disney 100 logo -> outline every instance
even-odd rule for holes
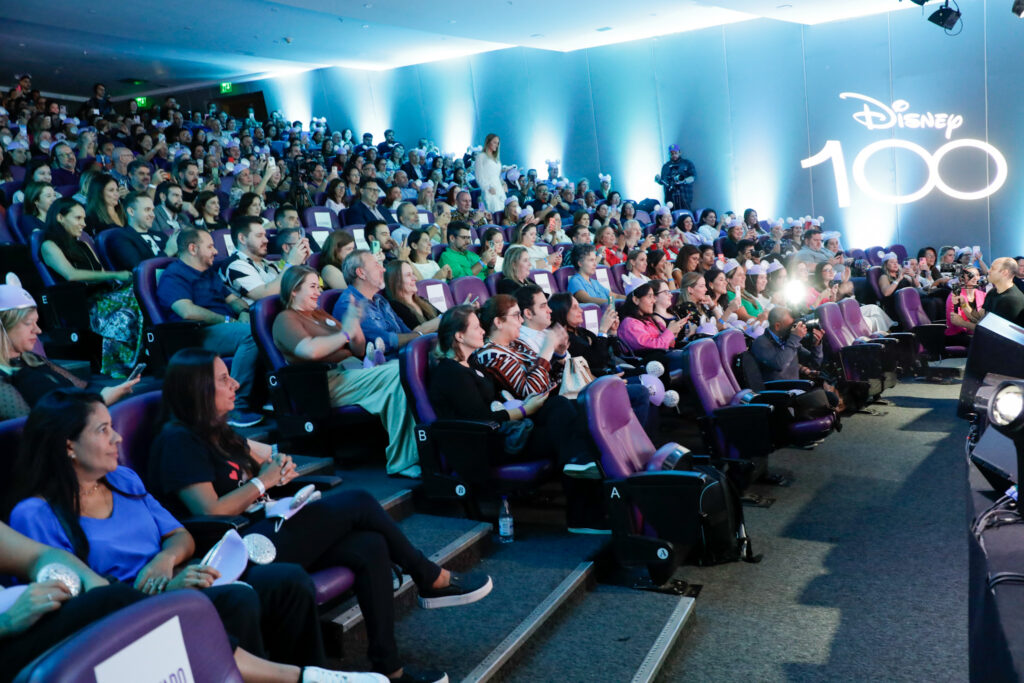
[[[982,199],[992,195],[1002,187],[1008,176],[1008,163],[1000,151],[985,141],[967,138],[951,140],[953,133],[963,125],[963,115],[925,112],[920,114],[907,111],[911,105],[905,100],[896,100],[890,106],[865,95],[849,92],[839,94],[840,99],[853,99],[863,101],[863,107],[852,115],[854,120],[869,130],[884,130],[894,128],[921,129],[934,129],[943,131],[948,142],[932,153],[912,142],[895,138],[877,141],[866,146],[855,157],[852,168],[855,184],[868,196],[885,203],[902,204],[916,201],[927,195],[936,187],[948,196],[962,200]],[[914,192],[898,195],[881,192],[872,186],[864,171],[867,163],[876,152],[890,148],[907,150],[918,155],[928,165],[929,173],[926,182]],[[960,148],[974,148],[985,152],[995,162],[996,174],[988,186],[976,191],[964,191],[952,187],[941,178],[940,163],[947,153]],[[850,207],[850,188],[841,141],[829,140],[817,154],[801,161],[802,168],[810,168],[828,160],[832,161],[836,184],[839,207]]]

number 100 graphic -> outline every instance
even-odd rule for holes
[[[950,197],[962,200],[974,200],[986,198],[999,190],[1007,180],[1008,172],[1007,161],[1001,152],[987,142],[970,138],[954,140],[943,145],[933,153],[914,143],[899,139],[886,139],[869,144],[858,153],[853,162],[852,172],[855,183],[862,192],[875,200],[892,204],[904,204],[916,201],[926,196],[936,187]],[[917,190],[908,194],[894,195],[879,191],[872,186],[865,173],[865,165],[875,153],[889,148],[907,150],[916,154],[925,162],[929,171],[927,181]],[[972,148],[980,150],[992,158],[996,168],[995,177],[988,186],[976,191],[963,191],[952,187],[941,178],[940,163],[949,152],[962,148]],[[829,140],[818,153],[801,161],[802,168],[810,168],[831,160],[834,172],[839,207],[850,207],[850,186],[842,144],[837,140]]]

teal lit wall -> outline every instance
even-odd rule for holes
[[[563,173],[573,179],[611,172],[615,187],[633,198],[661,197],[654,179],[670,143],[677,142],[698,167],[695,205],[740,211],[749,206],[765,217],[824,215],[830,228],[841,229],[848,247],[901,242],[908,245],[979,244],[989,254],[1024,253],[1024,195],[1018,191],[1024,146],[1020,121],[1024,103],[1024,23],[1009,13],[1008,1],[963,0],[964,31],[951,38],[915,10],[813,26],[762,20],[567,53],[517,48],[379,73],[332,68],[248,85],[264,91],[269,107],[282,109],[292,118],[327,115],[334,123],[380,135],[391,126],[407,144],[426,135],[448,150],[460,152],[492,131],[502,136],[502,159],[543,169],[545,159],[561,158]],[[876,200],[858,189],[850,167],[861,148],[884,139],[918,144],[929,156],[947,142],[943,132],[929,129],[868,130],[851,118],[861,105],[838,97],[843,91],[859,92],[888,104],[900,98],[909,102],[910,111],[961,114],[964,123],[952,136],[987,141],[1004,154],[1010,171],[1004,187],[985,200],[956,200],[935,189],[917,201],[899,205]],[[864,166],[867,180],[878,194],[910,194],[928,180],[928,165],[911,151],[888,148],[873,154]],[[961,149],[948,154],[940,165],[942,181],[966,192],[988,186],[996,168],[979,149]],[[841,142],[850,184],[850,207],[840,208],[831,162],[803,170],[800,161],[820,151],[828,139]]]

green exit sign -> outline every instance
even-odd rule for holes
[[[140,108],[145,108],[148,104],[148,97],[138,97],[134,100]]]
[[[220,84],[220,93],[224,94],[225,93],[231,93],[233,90],[233,83],[229,82],[224,82]]]

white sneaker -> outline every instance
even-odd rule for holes
[[[329,670],[317,667],[304,667],[302,674],[302,683],[388,683],[389,679],[385,675],[369,672],[349,672]]]

